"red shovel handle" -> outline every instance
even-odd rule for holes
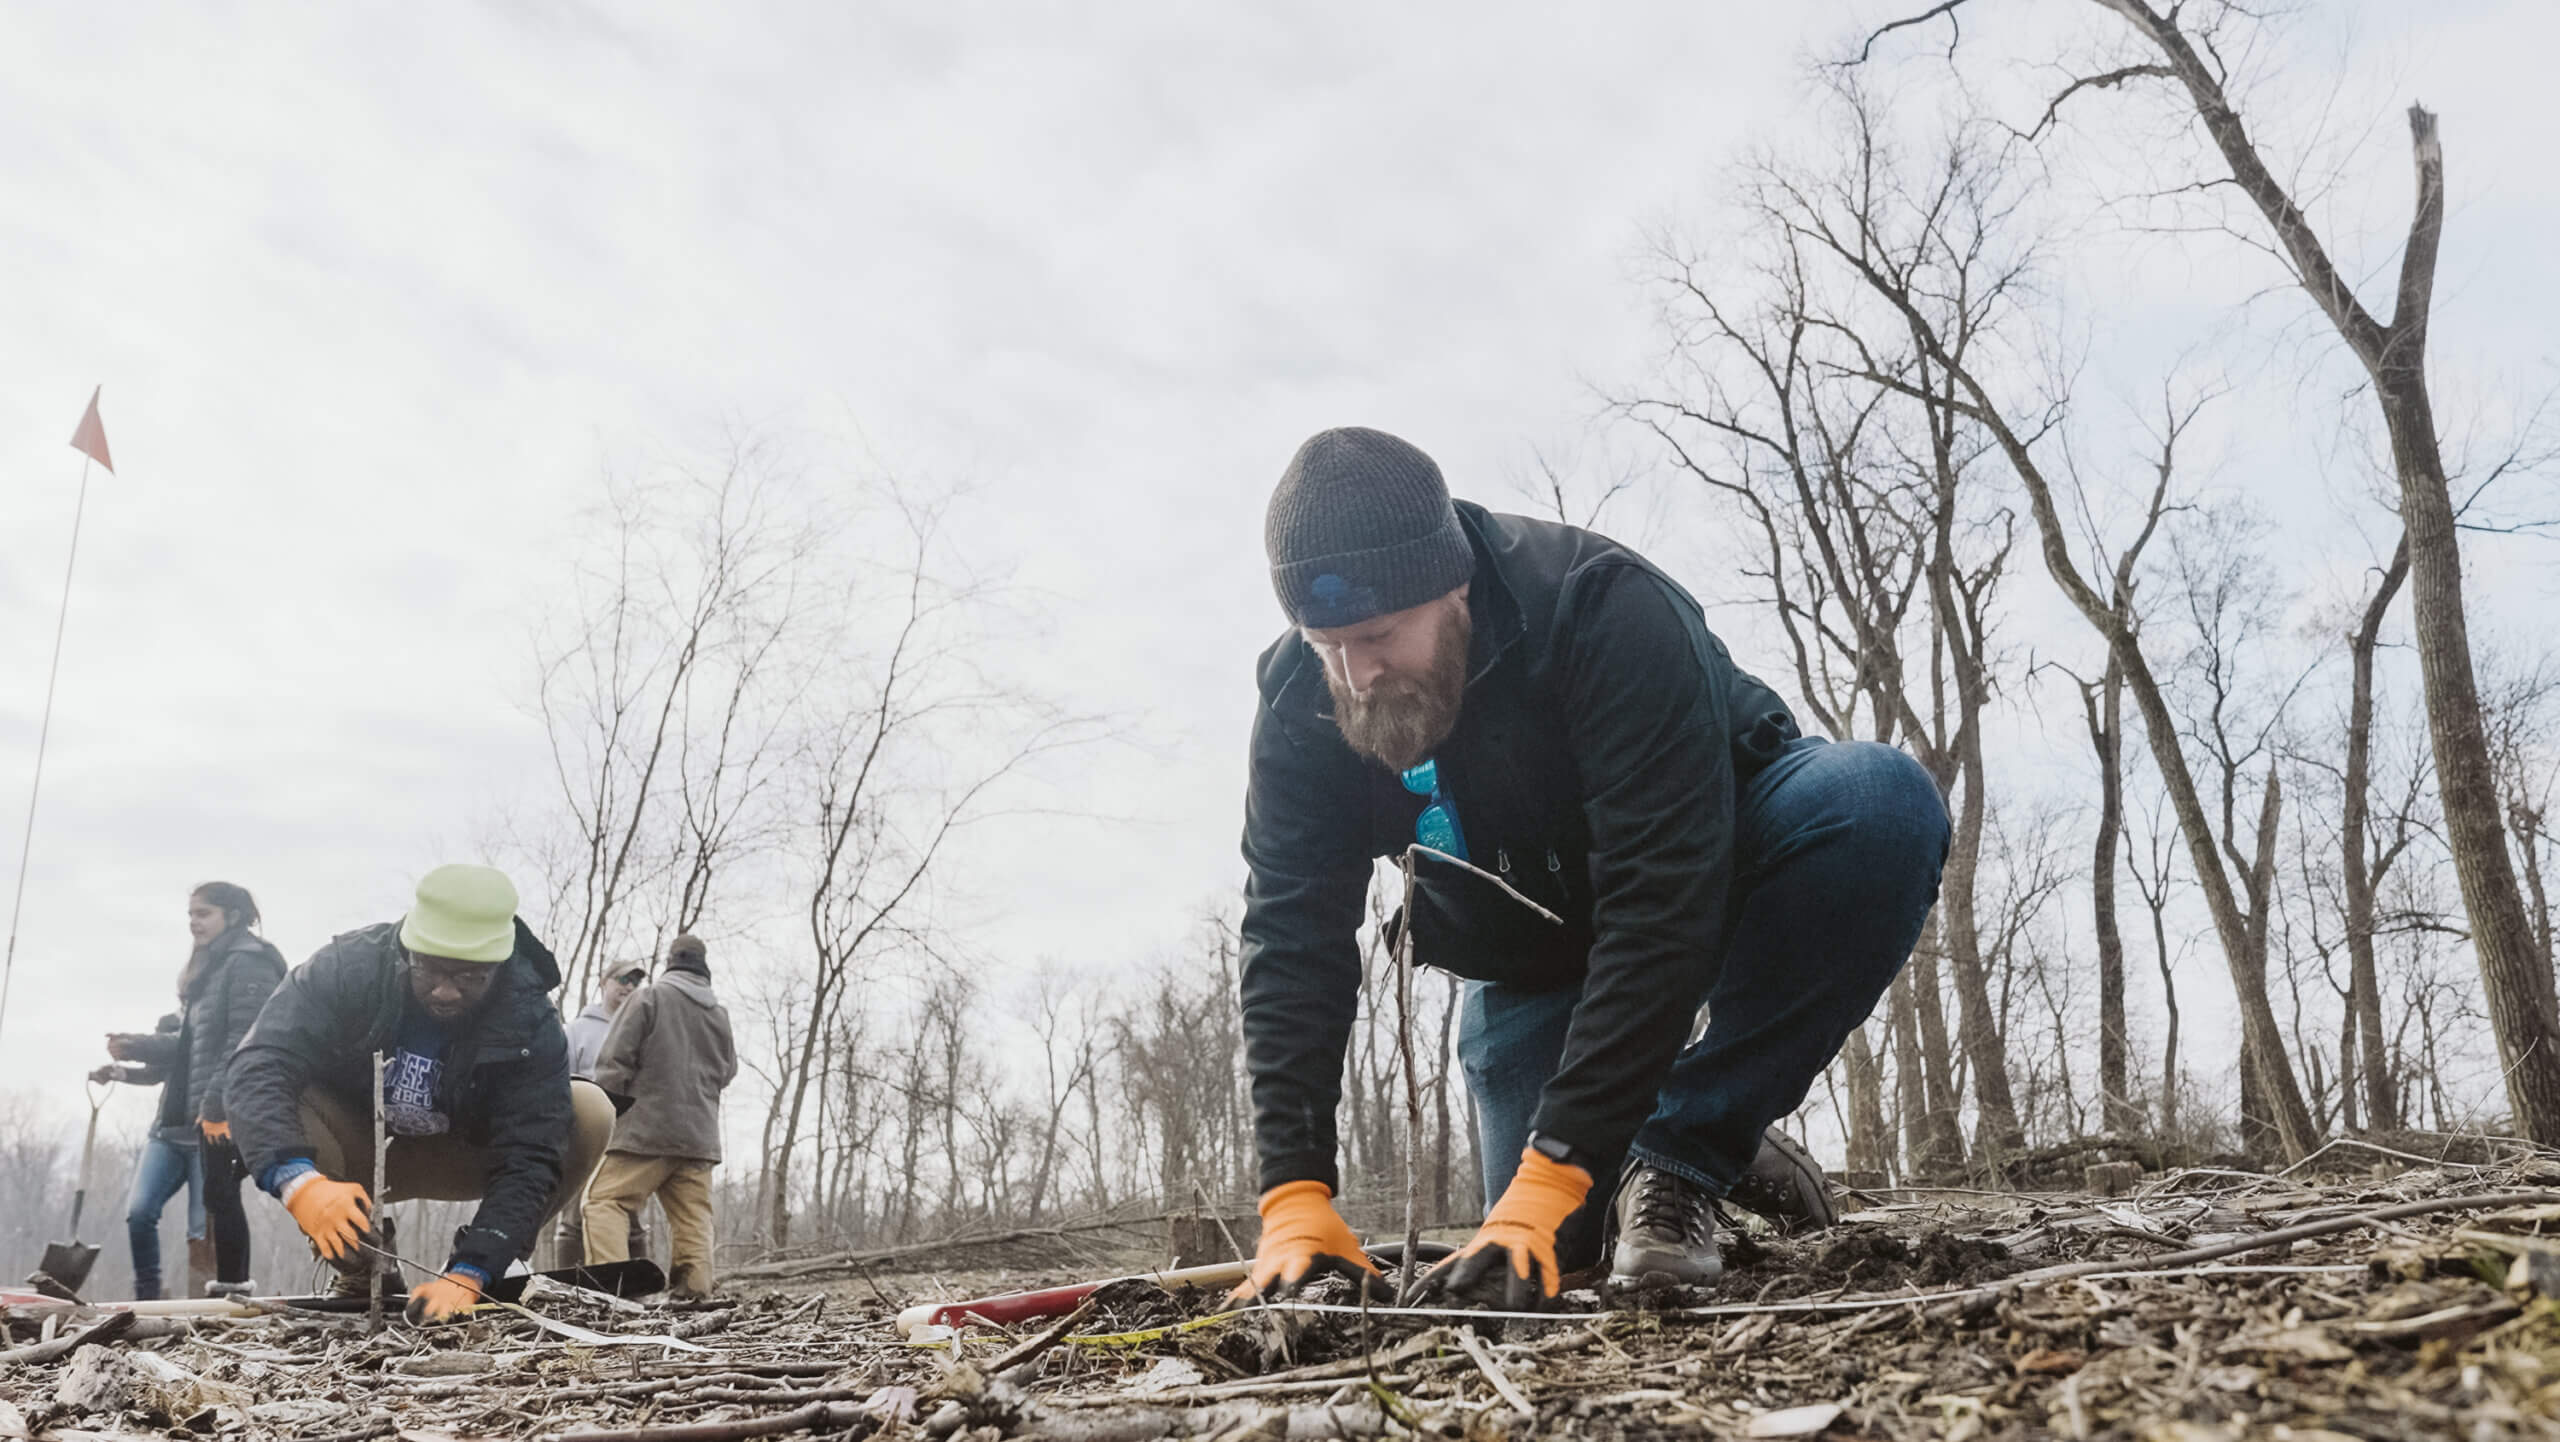
[[[1008,1324],[1065,1314],[1107,1283],[1087,1282],[1043,1290],[944,1304],[930,1308],[924,1320],[931,1325],[961,1326],[973,1323]]]
[[[1186,1285],[1203,1287],[1232,1285],[1250,1274],[1250,1263],[1232,1262],[1122,1278],[1103,1279],[1041,1290],[944,1303],[921,1304],[901,1312],[897,1321],[905,1328],[940,1325],[958,1327],[977,1322],[1006,1324],[1062,1315],[1103,1287],[1120,1280],[1146,1280],[1169,1289]]]

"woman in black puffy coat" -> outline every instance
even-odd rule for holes
[[[229,1059],[287,970],[279,949],[252,930],[261,918],[250,892],[228,882],[208,882],[189,895],[188,922],[194,946],[179,979],[180,1018],[176,1030],[109,1035],[108,1050],[119,1062],[140,1064],[122,1073],[122,1080],[163,1084],[162,1102],[128,1207],[127,1220],[138,1298],[160,1295],[159,1216],[171,1196],[200,1176],[205,1213],[215,1244],[217,1278],[228,1283],[249,1279],[250,1237],[238,1186],[244,1170],[230,1140],[221,1088]]]

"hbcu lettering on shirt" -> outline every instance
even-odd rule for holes
[[[442,1134],[450,1129],[450,1118],[435,1106],[436,1086],[444,1066],[442,1058],[400,1049],[387,1058],[384,1077],[384,1109],[386,1130],[397,1136],[422,1136]]]

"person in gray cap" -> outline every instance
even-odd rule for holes
[[[599,982],[595,999],[566,1024],[572,1077],[590,1078],[612,1019],[647,979],[648,969],[646,962],[630,962],[614,968]]]
[[[1826,1181],[1803,1150],[1775,1131],[1905,963],[1935,894],[1950,832],[1940,794],[1917,762],[1887,745],[1806,738],[1774,691],[1734,664],[1690,595],[1641,555],[1596,532],[1452,501],[1436,463],[1409,442],[1373,429],[1322,431],[1297,450],[1269,501],[1265,537],[1272,579],[1291,628],[1261,656],[1242,851],[1249,866],[1240,987],[1266,1226],[1246,1293],[1287,1290],[1318,1271],[1375,1275],[1336,1208],[1335,1106],[1361,978],[1359,932],[1374,858],[1415,850],[1415,883],[1392,927],[1410,928],[1415,960],[1466,978],[1458,1048],[1475,1108],[1488,1216],[1468,1245],[1430,1275],[1450,1298],[1534,1307],[1608,1251],[1616,1280],[1710,1284],[1722,1274],[1714,1205],[1727,1200],[1797,1226],[1835,1221]]]
[[[572,1078],[590,1080],[613,1018],[647,979],[648,967],[644,962],[629,962],[616,967],[599,982],[596,998],[565,1025]],[[558,1257],[568,1265],[579,1265],[584,1257],[583,1193],[563,1208],[556,1224],[555,1244]],[[630,1218],[625,1257],[648,1256],[648,1234],[640,1212],[636,1209]]]

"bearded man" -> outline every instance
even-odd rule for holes
[[[1452,502],[1436,463],[1411,444],[1376,430],[1343,427],[1313,436],[1288,465],[1269,503],[1265,537],[1273,582],[1292,629],[1261,656],[1243,848],[1248,867],[1241,988],[1265,1226],[1246,1294],[1288,1290],[1319,1271],[1375,1275],[1336,1207],[1335,1112],[1363,963],[1357,938],[1375,858],[1423,846],[1402,915],[1418,961],[1466,978],[1459,1041],[1490,1212],[1473,1240],[1431,1276],[1454,1299],[1534,1307],[1609,1250],[1613,1279],[1707,1284],[1722,1274],[1714,1207],[1725,1199],[1798,1225],[1834,1221],[1826,1180],[1801,1149],[1768,1128],[1792,1110],[1903,965],[1935,896],[1949,825],[1938,790],[1914,760],[1883,744],[1807,739],[1771,688],[1735,666],[1689,594],[1637,553],[1595,532]]]

